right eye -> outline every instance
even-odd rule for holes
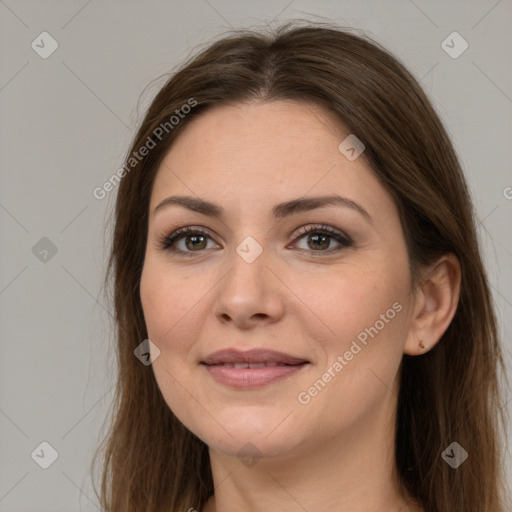
[[[209,239],[213,242],[209,234],[201,228],[195,228],[190,226],[186,226],[175,231],[169,235],[164,236],[159,243],[161,249],[180,255],[192,256],[192,253],[199,253],[207,249],[208,239]],[[215,243],[214,245],[218,247]]]

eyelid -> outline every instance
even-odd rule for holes
[[[296,229],[293,233],[294,241],[298,238],[303,237],[303,236],[312,232],[325,232],[330,235],[342,237],[348,242],[352,243],[353,241],[351,237],[347,233],[342,230],[326,224],[321,224],[309,223],[303,225]]]

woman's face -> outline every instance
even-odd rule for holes
[[[149,338],[161,352],[151,365],[163,397],[177,418],[212,449],[236,456],[251,447],[254,453],[285,458],[314,449],[330,438],[360,435],[390,419],[396,405],[398,371],[411,325],[413,303],[406,247],[398,213],[392,199],[358,153],[352,138],[342,144],[348,135],[330,114],[317,106],[286,101],[215,107],[190,123],[178,137],[158,170],[151,196],[147,246],[141,282],[141,297]],[[203,364],[208,356],[224,348],[243,352],[256,349],[277,351],[307,362],[299,365],[282,366],[286,358],[261,356],[279,366],[240,368]],[[155,210],[169,196],[184,196],[195,202],[187,207],[172,200]],[[165,239],[185,226],[191,230],[164,244]],[[340,201],[323,201],[325,196],[340,196]],[[216,206],[197,207],[202,200]]]

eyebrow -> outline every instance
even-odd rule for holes
[[[272,210],[272,215],[277,219],[281,219],[295,214],[320,208],[331,205],[348,208],[356,211],[362,215],[368,222],[372,223],[372,219],[368,212],[357,202],[347,198],[337,195],[329,195],[315,197],[294,199],[275,205]],[[172,205],[177,205],[198,213],[211,217],[223,219],[226,211],[221,207],[211,202],[202,199],[189,196],[170,196],[161,201],[154,209],[153,214],[154,214]]]

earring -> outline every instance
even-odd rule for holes
[[[422,349],[426,348],[425,347],[421,339],[419,342],[419,347]]]

